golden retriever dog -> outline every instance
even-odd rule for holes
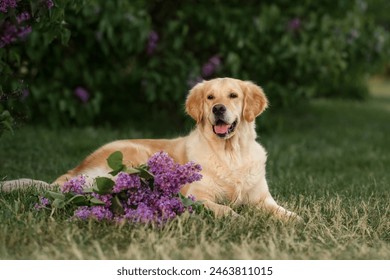
[[[216,216],[222,216],[230,214],[237,215],[231,207],[245,204],[254,206],[284,220],[291,218],[299,218],[296,214],[285,209],[277,204],[269,192],[266,177],[266,161],[267,157],[265,149],[256,141],[255,120],[268,106],[268,101],[262,89],[254,83],[231,78],[219,78],[202,82],[194,86],[190,91],[185,104],[186,111],[196,122],[196,127],[188,136],[171,139],[162,139],[148,140],[144,139],[115,141],[105,145],[98,149],[90,155],[79,165],[58,178],[53,184],[61,185],[68,180],[78,175],[83,174],[90,178],[107,175],[110,170],[105,159],[112,153],[119,150],[123,153],[124,163],[130,166],[135,166],[146,162],[150,156],[159,151],[165,151],[177,162],[182,164],[192,161],[201,165],[203,178],[198,181],[183,187],[181,191],[184,196],[193,195],[198,200],[203,201],[205,206],[214,212]],[[221,202],[227,202],[226,206]]]

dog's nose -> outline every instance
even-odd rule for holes
[[[212,112],[215,114],[213,115],[219,116],[223,115],[226,111],[226,107],[222,104],[217,104],[213,107]]]

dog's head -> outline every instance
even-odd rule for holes
[[[242,121],[250,123],[268,107],[268,101],[262,89],[252,82],[229,78],[219,78],[203,82],[198,84],[191,89],[186,102],[186,112],[196,121],[198,125],[210,126],[215,135],[223,139],[228,139],[233,136]]]

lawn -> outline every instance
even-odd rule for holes
[[[259,140],[268,151],[267,175],[272,195],[280,204],[299,213],[305,221],[303,225],[284,224],[250,208],[237,209],[244,218],[240,219],[229,218],[215,219],[206,215],[184,215],[161,228],[140,225],[69,221],[67,215],[59,214],[52,217],[47,213],[34,211],[33,207],[40,192],[34,189],[0,194],[0,259],[390,259],[390,85],[377,80],[373,85],[373,96],[366,102],[338,100],[315,100],[301,110],[291,110],[282,114],[274,112],[272,107],[258,120]],[[12,179],[26,177],[50,181],[79,162],[83,157],[103,143],[119,138],[146,137],[154,136],[149,132],[135,131],[130,128],[77,128],[56,130],[28,125],[17,129],[13,135],[7,134],[0,138],[0,178]]]

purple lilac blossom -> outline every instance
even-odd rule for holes
[[[21,92],[21,100],[25,100],[30,94],[29,90],[26,88],[24,88]]]
[[[76,177],[75,177],[68,181],[64,183],[64,184],[61,189],[62,192],[65,193],[71,192],[72,193],[81,194],[83,193],[83,189],[86,182],[86,180],[85,176],[81,175]]]
[[[156,205],[155,205],[160,214],[162,221],[164,221],[175,218],[178,215],[182,214],[185,210],[185,208],[181,201],[177,197],[163,196],[157,201],[156,200]]]
[[[27,12],[23,12],[17,16],[16,17],[17,23],[20,24],[30,19],[31,17],[29,13]]]
[[[96,198],[105,203],[105,207],[109,208],[110,206],[111,208],[112,202],[112,196],[111,194],[101,195],[96,193],[92,193],[92,196]]]
[[[199,173],[201,170],[201,166],[191,162],[190,162],[184,165],[178,165],[173,169],[169,171],[159,174],[155,174],[155,185],[162,193],[171,195],[176,194],[180,191],[181,187],[187,184],[200,180],[203,176]]]
[[[74,217],[84,220],[91,218],[99,220],[113,220],[119,222],[125,220],[132,222],[143,223],[155,223],[161,225],[167,221],[172,219],[186,211],[193,212],[192,207],[185,207],[178,195],[180,188],[184,185],[201,179],[201,166],[192,162],[182,165],[175,163],[171,157],[165,152],[159,152],[150,157],[148,161],[149,171],[155,176],[153,189],[149,186],[150,182],[144,179],[141,179],[135,174],[130,175],[124,172],[118,173],[112,193],[113,194],[101,195],[93,193],[92,196],[104,202],[104,206],[86,206],[78,207],[74,213]],[[85,182],[82,178],[76,177],[65,184],[62,192],[79,192]],[[114,197],[119,200],[124,210],[122,214],[111,211],[112,201]],[[195,197],[189,196],[190,200],[195,200]]]
[[[128,196],[128,198],[126,202],[128,206],[132,208],[136,208],[139,203],[147,201],[152,201],[155,197],[155,195],[149,187],[144,184],[141,187],[135,190],[130,190],[127,192]]]
[[[48,199],[44,197],[39,197],[39,202],[34,205],[34,208],[37,210],[39,210],[48,206],[50,203],[49,199]]]
[[[302,24],[300,18],[297,17],[293,19],[288,22],[288,30],[292,31],[293,32],[298,32],[301,28]]]
[[[3,26],[2,27],[2,34],[0,34],[0,48],[1,48],[12,43],[16,41],[17,37],[18,30],[16,26],[13,25],[8,22],[4,22]]]
[[[92,207],[91,208],[91,213],[92,217],[100,221],[103,220],[109,220],[113,218],[113,213],[107,208],[103,206],[94,206]]]
[[[91,211],[89,207],[85,206],[80,206],[82,207],[77,208],[74,213],[74,217],[78,218],[82,220],[86,220],[86,219],[90,218],[91,214]]]
[[[133,218],[136,218],[138,222],[147,223],[154,220],[155,214],[153,208],[148,205],[145,203],[140,203],[137,208],[135,212],[136,216]]]
[[[221,63],[221,60],[219,56],[217,55],[213,55],[202,67],[202,76],[205,78],[212,76],[216,71],[218,67]]]
[[[147,49],[147,53],[148,55],[152,55],[155,51],[156,50],[159,39],[158,33],[155,31],[151,31],[149,34],[148,38]]]
[[[112,212],[107,208],[103,206],[94,206],[90,207],[84,206],[80,206],[82,207],[77,208],[74,213],[74,217],[84,220],[91,218],[95,219],[99,221],[106,220],[110,220],[114,217],[113,216]]]
[[[9,8],[16,8],[17,6],[16,0],[0,0],[0,12],[7,13]]]
[[[152,208],[146,204],[144,203],[140,203],[136,209],[129,208],[125,209],[125,213],[124,218],[130,221],[135,222],[148,223],[155,220],[155,214]]]
[[[150,172],[155,175],[162,174],[169,172],[175,167],[175,163],[173,159],[165,152],[156,152],[152,157],[150,157],[147,163]]]
[[[51,9],[54,5],[53,1],[51,0],[46,0],[45,3],[46,1],[46,5],[48,9]]]
[[[148,165],[151,173],[155,175],[155,187],[159,189],[162,193],[167,194],[177,194],[180,190],[183,185],[191,183],[200,180],[203,176],[199,173],[201,170],[201,166],[193,162],[189,162],[184,165],[177,164],[173,160],[166,152],[160,152],[153,155],[148,161]]]
[[[23,26],[25,27],[20,27],[18,34],[18,37],[21,39],[25,39],[32,31],[32,27],[30,26]]]
[[[113,188],[113,193],[118,193],[124,190],[126,190],[132,188],[139,188],[141,184],[140,178],[136,175],[132,174],[131,175],[127,173],[123,172],[120,172],[117,176],[116,181],[115,179],[115,184]]]
[[[30,25],[24,24],[22,23],[24,23],[30,19],[30,14],[26,12],[23,12],[16,17],[17,25],[15,25],[9,21],[5,21],[1,27],[0,40],[0,48],[2,48],[14,42],[18,39],[24,39],[32,32],[32,28]]]
[[[74,95],[82,101],[80,102],[87,103],[90,97],[89,93],[85,88],[78,86],[80,87],[77,87],[74,91]]]

